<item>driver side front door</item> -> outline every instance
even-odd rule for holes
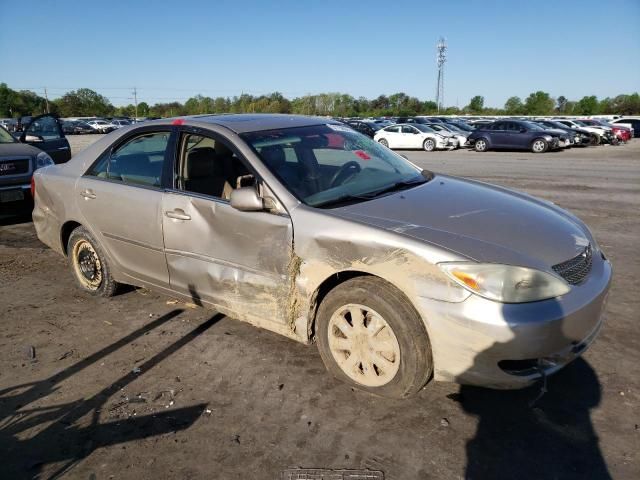
[[[58,120],[52,115],[46,114],[33,118],[26,127],[20,138],[21,142],[31,145],[48,153],[56,164],[67,162],[71,157],[71,149]]]

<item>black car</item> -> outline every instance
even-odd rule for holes
[[[547,131],[540,126],[528,121],[500,120],[485,126],[481,126],[472,132],[468,139],[476,151],[483,152],[492,149],[507,149],[530,150],[535,153],[541,153],[561,147],[560,140],[560,135]]]
[[[91,134],[96,132],[91,126],[84,122],[76,121],[63,121],[62,124],[63,133],[66,135],[75,134]]]
[[[373,138],[376,132],[386,126],[386,124],[380,124],[375,122],[369,121],[352,121],[354,120],[345,122],[346,124],[355,130],[368,136],[371,138]]]
[[[49,114],[29,119],[29,123],[24,123],[22,132],[19,141],[4,128],[0,126],[0,211],[4,213],[14,213],[26,205],[31,205],[31,179],[34,171],[45,166],[66,162],[71,158],[71,150],[68,142],[57,119]]]
[[[569,135],[573,137],[574,145],[583,146],[593,145],[597,144],[597,137],[588,131],[580,129],[573,128],[559,122],[551,120],[546,120],[535,120],[534,122],[545,128],[564,131]]]

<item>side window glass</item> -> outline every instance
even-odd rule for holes
[[[165,155],[169,140],[170,132],[152,132],[135,137],[122,145],[110,155],[106,155],[95,164],[89,175],[120,181],[127,184],[160,187]]]
[[[400,127],[398,126],[393,126],[395,127],[390,127],[386,129],[384,129],[388,132],[396,133],[400,132]]]
[[[192,134],[185,134],[182,139],[180,152],[180,161],[178,166],[177,181],[178,188],[182,190],[228,200],[232,191],[237,188],[255,185],[255,178],[244,164],[225,143],[209,137]]]
[[[44,140],[53,140],[61,138],[60,132],[57,120],[53,117],[49,116],[44,116],[33,121],[27,128],[26,134],[40,137]]]
[[[415,133],[415,129],[409,126],[403,126],[402,129],[402,133],[406,133],[411,134]]]

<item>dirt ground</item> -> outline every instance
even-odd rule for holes
[[[76,290],[66,260],[40,244],[28,216],[0,219],[0,478],[42,478],[119,479],[279,479],[287,468],[367,469],[384,472],[385,479],[531,479],[640,478],[640,386],[639,297],[637,287],[640,274],[640,139],[623,146],[590,148],[538,155],[513,152],[404,152],[408,157],[425,168],[513,187],[554,202],[573,211],[588,224],[614,265],[614,280],[607,307],[605,329],[588,353],[549,381],[548,393],[530,407],[540,388],[506,392],[431,382],[415,399],[396,401],[374,397],[343,385],[326,374],[317,350],[225,317],[143,290],[131,289],[110,300],[91,298]],[[75,151],[93,138],[70,137]]]

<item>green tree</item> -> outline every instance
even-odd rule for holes
[[[593,115],[599,113],[599,104],[598,100],[596,96],[585,96],[576,103],[574,107],[574,114],[583,115]]]
[[[566,97],[561,95],[557,98],[556,103],[557,104],[556,109],[558,113],[564,114],[566,110],[568,100]]]
[[[525,101],[524,109],[526,115],[548,115],[552,114],[556,103],[553,98],[552,99],[548,93],[542,91],[538,91],[530,94]]]
[[[505,102],[504,109],[506,114],[511,115],[519,115],[523,114],[524,110],[524,105],[521,99],[516,96],[512,96]]]
[[[475,96],[471,99],[469,105],[464,109],[471,112],[477,114],[482,112],[484,108],[484,97],[479,95]]]
[[[56,101],[60,113],[63,117],[78,116],[108,116],[114,113],[115,109],[107,98],[90,89],[82,88],[77,90],[69,92]]]

